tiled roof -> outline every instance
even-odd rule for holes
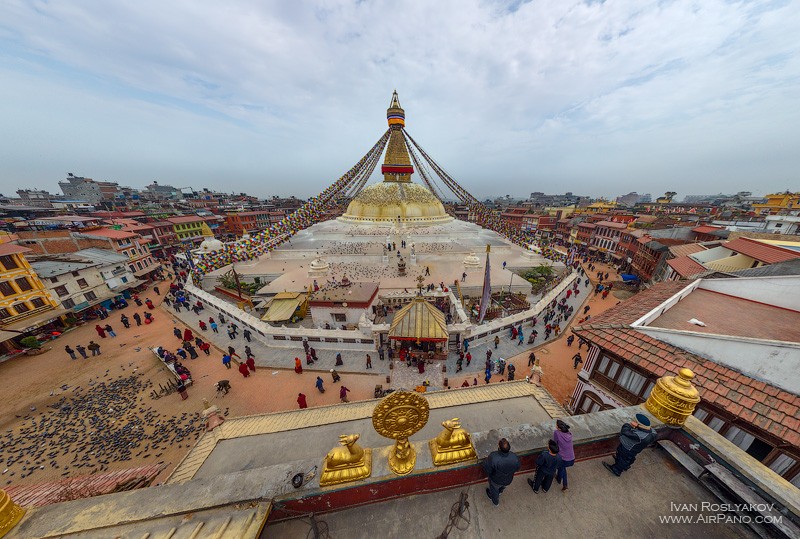
[[[698,389],[702,399],[746,422],[756,426],[793,446],[800,446],[800,397],[769,384],[639,332],[632,328],[619,325],[599,324],[599,316],[596,322],[573,329],[577,335],[609,352],[646,370],[656,376],[673,375],[681,368],[690,368],[695,374],[694,384]]]
[[[689,244],[676,245],[670,246],[669,251],[676,257],[687,256],[691,254],[706,250],[706,247],[699,243],[687,243]]]
[[[38,507],[64,501],[68,499],[75,499],[71,496],[85,497],[111,493],[117,491],[120,485],[126,485],[135,488],[146,486],[165,468],[166,464],[154,464],[139,467],[85,476],[76,477],[53,482],[28,485],[9,486],[4,489],[17,504],[26,507]]]
[[[647,290],[640,292],[629,299],[607,310],[599,316],[590,318],[592,325],[603,324],[631,324],[688,286],[688,283],[672,281],[658,284]]]
[[[704,225],[693,228],[692,231],[696,233],[709,234],[720,230],[724,227],[719,227],[707,225]]]
[[[114,239],[124,239],[133,238],[139,235],[138,234],[122,230],[118,230],[106,228],[101,228],[95,230],[85,231],[81,231],[82,234],[104,237]]]
[[[792,250],[746,238],[740,237],[724,244],[723,247],[752,258],[761,262],[769,264],[800,258],[800,253]]]
[[[0,256],[23,253],[31,251],[31,249],[24,247],[11,243],[2,243],[0,246]]]
[[[624,223],[615,222],[611,221],[601,221],[596,223],[597,226],[602,226],[611,228],[622,229],[627,228],[627,225]]]
[[[168,221],[174,224],[179,224],[197,222],[201,222],[205,220],[204,218],[197,216],[183,216],[181,217],[175,217],[167,218],[167,222]]]
[[[683,256],[668,260],[667,259],[667,264],[681,276],[685,278],[707,271],[705,267],[688,256]]]

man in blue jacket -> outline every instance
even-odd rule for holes
[[[520,468],[520,462],[518,458],[514,453],[510,451],[510,444],[506,438],[500,438],[498,446],[498,450],[491,453],[484,464],[484,469],[488,477],[489,486],[486,490],[487,495],[495,506],[499,505],[499,495],[506,489],[504,488],[512,483],[514,475]]]
[[[623,472],[628,470],[635,461],[637,456],[642,450],[656,441],[657,436],[656,432],[651,429],[649,419],[645,415],[640,413],[635,415],[635,420],[622,426],[619,438],[619,442],[616,452],[614,465],[603,461],[603,465],[616,476],[620,476]]]

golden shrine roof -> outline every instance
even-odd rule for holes
[[[412,301],[397,312],[394,317],[388,333],[389,338],[420,341],[445,341],[449,338],[444,314],[437,308],[421,296],[417,296]]]

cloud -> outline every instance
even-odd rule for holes
[[[288,2],[137,1],[61,3],[13,0],[0,7],[0,67],[3,73],[0,112],[14,120],[14,129],[0,136],[3,185],[32,184],[52,189],[66,170],[141,186],[155,179],[182,185],[186,182],[260,194],[313,194],[350,168],[384,131],[383,114],[392,89],[398,88],[411,134],[458,180],[477,195],[495,194],[498,181],[509,194],[568,190],[596,195],[625,192],[775,190],[796,185],[798,65],[799,5],[789,2],[579,2],[573,1],[513,2],[450,1],[406,3],[385,1],[296,3]],[[81,136],[54,136],[64,128]]]

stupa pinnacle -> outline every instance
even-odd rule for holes
[[[371,224],[400,224],[408,226],[424,226],[451,221],[452,217],[446,213],[440,200],[427,188],[411,181],[411,176],[414,172],[403,130],[405,125],[405,112],[399,102],[397,91],[395,89],[387,113],[387,119],[390,129],[389,139],[381,171],[384,177],[383,182],[364,188],[350,203],[346,211],[339,219],[345,222]]]

